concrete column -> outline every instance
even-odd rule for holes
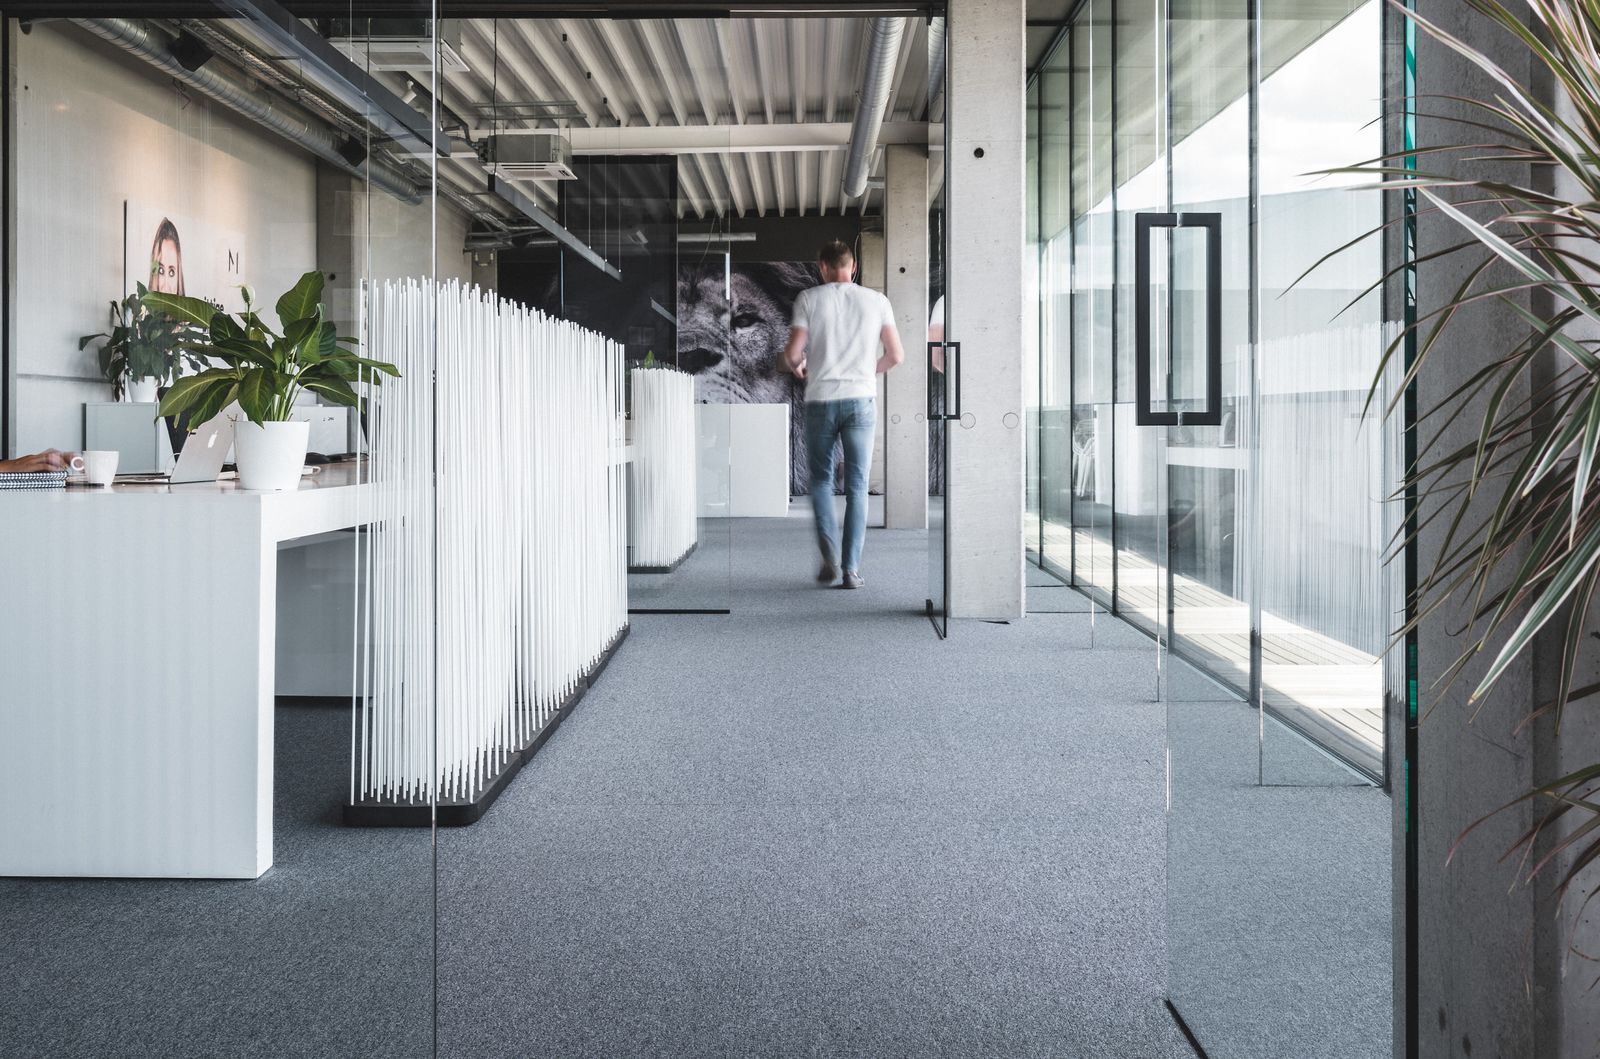
[[[946,201],[949,255],[946,264],[948,340],[961,342],[962,423],[952,425],[946,496],[950,543],[949,608],[952,617],[1008,620],[1023,615],[1024,402],[1023,373],[1025,162],[1025,0],[951,0],[948,11],[947,156]]]
[[[888,270],[885,292],[895,310],[897,326],[908,360],[886,377],[883,421],[886,434],[885,473],[885,524],[890,529],[926,529],[928,524],[927,493],[928,467],[926,330],[928,319],[929,211],[927,150],[915,145],[886,146],[885,236]]]
[[[1576,1059],[1593,1055],[1600,1024],[1592,954],[1600,943],[1600,917],[1582,895],[1600,881],[1593,866],[1580,876],[1566,904],[1557,909],[1553,883],[1572,861],[1568,849],[1530,886],[1522,882],[1517,856],[1501,862],[1501,855],[1537,818],[1527,802],[1499,814],[1461,840],[1468,825],[1542,784],[1600,757],[1592,701],[1572,703],[1559,733],[1550,715],[1525,725],[1533,706],[1555,696],[1561,619],[1555,623],[1481,701],[1466,699],[1491,660],[1485,652],[1442,697],[1435,685],[1468,643],[1460,631],[1470,608],[1464,605],[1436,610],[1420,623],[1417,656],[1422,721],[1417,727],[1416,796],[1419,1056],[1428,1059],[1480,1054],[1522,1059]],[[1463,311],[1428,358],[1418,380],[1419,411],[1427,413],[1472,374],[1525,339],[1527,328],[1501,306],[1484,305]],[[1474,113],[1448,97],[1492,99],[1501,87],[1467,60],[1418,31],[1416,57],[1420,144],[1460,142],[1464,129],[1445,120]],[[1509,35],[1486,31],[1487,19],[1454,0],[1418,0],[1417,13],[1486,53],[1510,75],[1548,101],[1554,95],[1527,51]],[[1463,255],[1419,266],[1418,316],[1425,319],[1451,296],[1477,257]],[[1425,256],[1461,239],[1461,230],[1446,218],[1427,214],[1419,220],[1417,253]],[[1481,402],[1442,425],[1440,452],[1477,439]],[[1476,164],[1476,173],[1547,189],[1551,178],[1525,166]],[[1423,528],[1418,555],[1423,572],[1438,560],[1447,527],[1436,519]],[[1593,683],[1600,671],[1596,647],[1585,646],[1575,684]],[[1553,350],[1531,371],[1531,382],[1546,384],[1566,359]],[[1540,860],[1586,813],[1550,830],[1533,853]],[[1396,888],[1396,954],[1404,952],[1404,880]],[[1489,513],[1498,498],[1492,488],[1475,506],[1468,525]],[[1548,295],[1520,296],[1524,307],[1549,315]],[[1406,832],[1396,826],[1396,875],[1402,871]],[[1511,400],[1527,401],[1530,390],[1519,384]],[[1391,45],[1391,69],[1398,71],[1403,57]],[[1600,614],[1589,614],[1585,631],[1600,627]],[[1597,336],[1568,330],[1578,340]]]
[[[340,334],[355,335],[359,319],[357,295],[366,266],[364,247],[366,236],[366,221],[360,189],[353,177],[324,163],[317,164],[317,263],[326,276],[323,300],[329,319],[338,325]]]
[[[885,281],[886,277],[885,240],[882,232],[862,232],[859,237],[859,249],[858,276],[861,284],[881,293],[886,293]],[[874,440],[872,463],[869,478],[869,492],[881,496],[884,490],[885,461],[885,436],[886,416],[880,415]],[[885,402],[885,381],[883,376],[877,376],[877,406],[881,411]]]
[[[364,180],[322,163],[317,168],[317,262],[327,275],[324,300],[330,319],[339,325],[341,334],[354,334],[360,316],[358,302],[363,281],[408,277],[471,282],[476,275],[474,263],[465,246],[470,220],[448,203],[439,202],[436,216],[433,202],[405,203],[382,191],[370,195]]]

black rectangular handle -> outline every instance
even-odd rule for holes
[[[927,345],[928,369],[928,406],[927,417],[930,422],[945,421],[958,421],[962,418],[960,376],[960,365],[961,343],[952,341],[929,341]],[[934,363],[934,352],[936,348],[943,350],[944,354],[943,374],[946,380],[945,391],[946,396],[945,411],[941,412],[935,406],[934,376],[939,373]]]
[[[1220,426],[1222,413],[1221,374],[1221,324],[1222,288],[1221,213],[1140,213],[1135,216],[1135,353],[1136,425],[1180,425]],[[1200,228],[1206,232],[1206,307],[1207,319],[1205,340],[1206,388],[1205,404],[1202,409],[1157,411],[1151,408],[1152,372],[1150,252],[1151,232],[1156,228]]]

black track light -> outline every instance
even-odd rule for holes
[[[197,71],[213,57],[214,53],[205,43],[191,33],[182,32],[170,47],[171,54],[183,67],[191,72]]]
[[[359,166],[366,160],[368,152],[364,143],[355,137],[346,137],[337,149],[338,154],[353,168]]]

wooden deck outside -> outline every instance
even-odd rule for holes
[[[1263,610],[1261,635],[1263,695],[1267,706],[1283,719],[1339,755],[1375,775],[1381,775],[1384,760],[1383,669],[1379,658]],[[1242,602],[1181,574],[1174,577],[1173,644],[1178,653],[1237,690],[1249,687],[1250,643],[1249,608]],[[1163,612],[1165,586],[1157,566],[1144,556],[1126,551],[1116,556],[1118,603],[1123,615],[1153,633]],[[1112,583],[1113,551],[1110,541],[1082,530],[1075,533],[1081,572],[1087,572],[1089,583],[1109,594]],[[1031,512],[1026,515],[1027,540],[1038,542],[1042,528],[1045,553],[1055,557],[1069,556],[1074,534],[1071,528],[1040,520]]]

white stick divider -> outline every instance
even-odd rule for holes
[[[633,451],[633,500],[630,512],[631,565],[637,568],[666,568],[683,558],[697,542],[698,465],[693,376],[672,368],[635,368],[628,373],[632,396]]]
[[[621,461],[621,348],[599,335],[460,282],[401,280],[372,284],[364,307],[365,355],[395,364],[402,376],[372,388],[367,415],[371,470],[364,500],[371,530],[359,555],[364,568],[365,690],[353,728],[352,793],[356,801],[414,804],[475,799],[511,756],[521,751],[590,674],[627,624],[625,467]]]

